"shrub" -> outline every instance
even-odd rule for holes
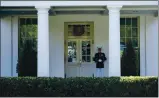
[[[35,46],[35,44],[33,40],[26,40],[23,47],[20,52],[20,56],[18,61],[17,68],[18,76],[37,76],[37,52]]]
[[[121,59],[121,75],[124,76],[137,76],[138,74],[137,60],[137,56],[134,49],[132,45],[132,43],[133,42],[129,41],[128,42],[126,45],[126,50],[125,48]]]
[[[18,78],[14,77],[16,78],[0,78],[0,82],[1,88],[0,96],[15,97],[52,97],[101,97],[147,97],[145,96],[152,97],[157,97],[158,95],[158,78],[156,77],[121,77],[101,78],[64,78],[66,79],[60,78],[31,78],[33,77]]]

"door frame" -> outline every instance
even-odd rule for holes
[[[65,58],[64,62],[65,70],[64,68],[65,73],[65,77],[66,77],[67,71],[67,67],[70,66],[71,66],[71,62],[69,65],[68,60],[68,47],[67,47],[68,45],[68,41],[71,40],[76,41],[78,42],[77,43],[77,44],[81,43],[77,41],[87,40],[89,40],[93,43],[90,44],[92,45],[91,48],[91,62],[85,62],[81,64],[89,64],[89,65],[93,63],[92,59],[94,51],[94,22],[92,21],[81,21],[83,22],[79,21],[81,22],[64,22],[64,60]],[[89,24],[90,26],[90,36],[68,36],[68,25],[80,25],[78,24],[84,25]],[[83,56],[79,54],[78,53],[77,51],[77,56],[78,56],[77,58],[78,62],[77,60],[76,65],[78,63],[77,67],[80,67],[79,56]],[[81,46],[78,45],[77,48],[80,49]],[[74,65],[76,63],[73,64],[72,62],[72,65]],[[81,53],[81,50],[80,51]]]

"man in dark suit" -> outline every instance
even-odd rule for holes
[[[98,48],[98,51],[95,55],[93,59],[94,62],[95,60],[96,66],[96,77],[103,77],[104,75],[104,63],[107,59],[104,52],[103,54],[101,50],[102,50],[102,48]]]

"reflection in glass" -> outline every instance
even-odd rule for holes
[[[91,62],[91,59],[90,61],[91,57],[92,56],[82,56],[82,62]]]
[[[125,40],[125,38],[121,38],[120,41],[121,41],[120,44],[120,54],[122,57],[123,52],[126,47]]]
[[[86,24],[87,25],[68,25],[68,36],[90,36],[90,25]]]
[[[86,55],[87,53],[87,49],[86,48],[82,48],[82,55]]]
[[[90,41],[82,41],[82,62],[91,62],[90,58],[91,54],[91,50]]]
[[[131,25],[131,18],[126,18],[126,25]]]
[[[31,42],[32,40],[34,44],[35,43],[34,49],[36,49],[36,45],[37,41],[36,38],[37,40],[37,18],[20,18],[19,21],[20,22],[19,29],[20,27],[19,36],[19,48],[18,46],[19,50],[20,51],[18,51],[20,55],[22,49],[23,49],[25,41],[30,40]]]
[[[125,18],[120,18],[120,25],[125,25]]]
[[[132,28],[132,37],[137,37],[137,28]]]
[[[132,18],[132,27],[137,27],[137,18]]]
[[[133,48],[134,47],[138,47],[138,39],[137,38],[133,38],[132,41]]]
[[[121,26],[120,31],[120,37],[124,37],[125,35],[125,26],[123,29]]]
[[[131,37],[131,28],[132,27],[128,26],[126,28],[126,37]]]
[[[91,51],[90,48],[87,48],[87,55],[91,55]]]
[[[86,62],[86,56],[82,56],[82,62]]]
[[[87,62],[91,62],[90,58],[92,57],[88,56],[87,57]]]
[[[133,40],[130,38],[126,38],[126,44],[131,41]]]
[[[77,53],[76,48],[76,41],[69,41],[68,44],[68,62],[76,62],[77,61],[77,57],[76,54],[77,54],[76,51]]]

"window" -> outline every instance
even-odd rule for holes
[[[136,75],[140,75],[140,54],[139,50],[140,52],[139,47],[140,47],[139,42],[140,37],[139,30],[138,19],[137,17],[133,17],[129,18],[125,17],[127,18],[120,18],[120,42],[121,56],[121,58],[124,50],[125,47],[126,49],[126,43],[129,41],[131,41],[134,49],[135,49],[136,53],[136,65],[137,63],[136,69],[137,67],[136,72],[137,72]]]
[[[19,49],[20,51],[23,47],[25,41],[28,40],[33,40],[33,43],[34,41],[36,46],[37,40],[37,18],[19,18]]]
[[[68,25],[68,36],[90,36],[90,25],[89,24],[85,25],[80,25],[82,24],[78,25]]]
[[[124,49],[125,47],[126,49],[126,44],[128,41],[132,41],[133,46],[136,50],[137,52],[139,48],[139,34],[138,29],[139,31],[138,23],[138,19],[137,17],[134,17],[130,18],[120,18],[120,42],[121,56]]]

